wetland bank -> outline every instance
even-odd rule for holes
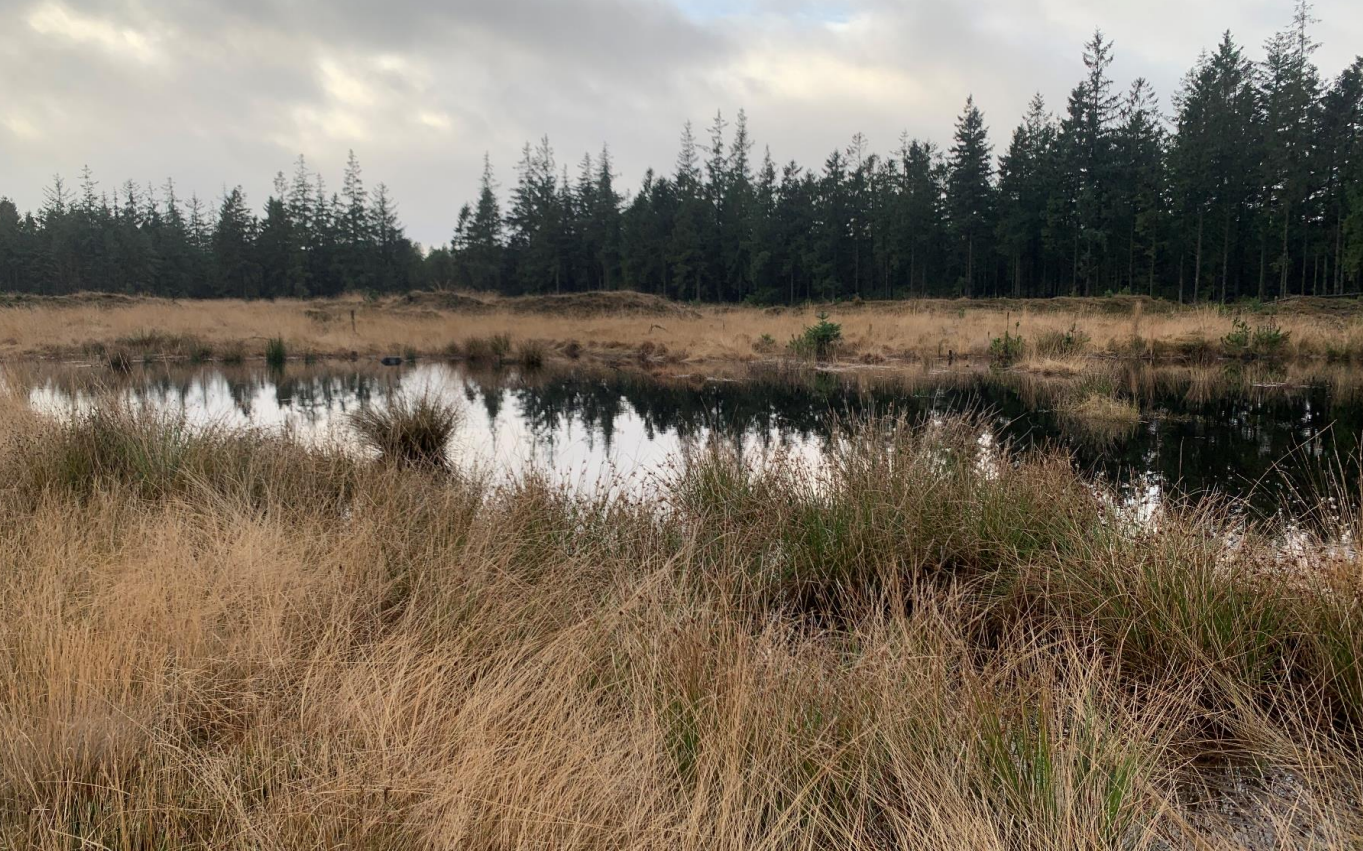
[[[125,362],[11,363],[6,370],[0,502],[0,845],[64,849],[76,835],[105,847],[892,847],[1350,847],[1363,830],[1363,690],[1356,453],[1363,399],[1348,363],[1225,360],[1163,365],[1092,358],[1077,376],[932,363],[899,369],[764,359],[737,364],[572,361],[552,347],[544,366],[421,357],[402,365],[286,357],[283,369],[152,353]],[[363,411],[386,416],[387,434],[439,435],[439,464],[356,439]],[[1084,416],[1080,402],[1115,399],[1138,416]]]

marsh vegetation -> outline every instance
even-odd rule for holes
[[[580,492],[532,472],[492,481],[455,463],[440,473],[300,444],[270,431],[187,428],[182,419],[105,404],[53,426],[12,395],[3,401],[0,519],[0,845],[35,848],[236,846],[670,848],[831,847],[1220,848],[1254,836],[1279,846],[1347,848],[1360,833],[1363,618],[1355,553],[1311,544],[1308,559],[1286,557],[1271,525],[1248,524],[1225,504],[1165,505],[1156,524],[1130,522],[1061,455],[1003,450],[980,464],[979,423],[953,416],[920,426],[892,415],[854,420],[817,470],[778,452],[757,463],[715,439],[678,454],[652,493]],[[428,409],[388,407],[383,435],[425,435]],[[1339,541],[1356,532],[1359,510],[1352,502],[1312,535]],[[415,450],[426,438],[390,438]]]
[[[1113,360],[1184,364],[1227,362],[1363,363],[1363,314],[1354,300],[1300,299],[1275,304],[1186,307],[1144,298],[864,301],[771,308],[685,304],[629,292],[510,298],[478,294],[417,292],[395,297],[259,301],[179,301],[94,295],[13,300],[0,305],[0,355],[12,361],[39,358],[109,364],[237,362],[295,356],[336,359],[389,357],[463,360],[484,364],[565,362],[583,359],[607,364],[641,361],[664,369],[791,359],[892,367],[986,365],[1030,371],[1079,373]]]

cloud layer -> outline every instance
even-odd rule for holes
[[[1083,72],[1080,47],[1097,25],[1116,41],[1115,75],[1122,85],[1138,75],[1151,79],[1166,106],[1180,76],[1228,27],[1256,58],[1263,40],[1291,17],[1288,0],[1144,0],[978,0],[967,5],[917,0],[472,0],[292,0],[8,0],[0,8],[0,193],[36,208],[54,172],[71,178],[87,163],[107,189],[127,179],[159,184],[171,175],[183,189],[213,200],[228,185],[241,183],[253,204],[262,204],[275,171],[288,170],[299,152],[337,183],[348,148],[357,151],[369,183],[387,182],[412,236],[428,244],[447,241],[458,206],[474,192],[484,150],[490,152],[502,184],[510,185],[521,145],[546,133],[573,172],[582,155],[610,142],[623,186],[634,187],[648,165],[670,170],[682,122],[691,118],[701,131],[718,108],[730,117],[744,106],[759,146],[770,144],[774,157],[814,165],[860,130],[881,150],[892,148],[901,131],[945,142],[966,94],[974,93],[1000,147],[1035,90],[1057,108]],[[1363,45],[1363,19],[1350,0],[1323,0],[1316,5],[1321,71],[1331,77],[1353,59],[1349,47]]]

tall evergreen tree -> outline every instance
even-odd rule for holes
[[[496,190],[497,189],[489,154],[485,154],[476,209],[467,217],[463,243],[459,249],[458,263],[465,269],[466,285],[479,289],[496,289],[501,285],[503,265],[503,221]],[[461,212],[461,220],[465,220],[467,208]]]
[[[244,195],[239,187],[233,187],[224,197],[212,239],[212,248],[215,260],[216,294],[225,297],[251,298],[259,295],[259,267],[255,260],[253,247],[256,224],[246,204]]]
[[[989,256],[988,234],[992,226],[992,158],[983,116],[970,96],[957,122],[953,145],[950,152],[947,191],[947,205],[951,230],[964,252],[964,264],[958,286],[959,293],[968,296],[975,294],[984,260]]]

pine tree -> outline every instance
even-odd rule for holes
[[[1322,155],[1323,210],[1327,249],[1332,255],[1330,278],[1334,294],[1343,294],[1347,281],[1356,284],[1363,259],[1363,57],[1359,57],[1332,85],[1322,104],[1322,121],[1320,130]],[[1350,221],[1357,222],[1351,230],[1347,225]]]
[[[978,268],[975,259],[989,256],[987,238],[991,225],[993,192],[991,152],[982,112],[974,105],[973,96],[968,99],[956,126],[955,139],[950,155],[947,200],[951,229],[964,252],[964,267],[958,288],[961,294],[969,296],[976,292]]]
[[[603,145],[598,161],[595,184],[589,216],[590,243],[593,247],[594,277],[601,289],[610,290],[618,288],[621,277],[621,197],[614,188],[615,177],[608,146]]]
[[[217,224],[213,232],[212,243],[217,285],[217,296],[249,299],[259,294],[259,268],[254,258],[255,222],[248,209],[240,186],[227,191],[221,206]]]
[[[1138,277],[1144,277],[1144,289],[1152,296],[1166,212],[1166,194],[1164,169],[1165,139],[1153,90],[1143,78],[1138,78],[1132,85],[1123,106],[1121,123],[1116,135],[1116,170],[1113,189],[1113,199],[1127,244],[1126,285],[1133,292],[1138,289]]]
[[[1110,214],[1113,208],[1110,197],[1114,166],[1112,129],[1119,102],[1108,70],[1112,61],[1112,45],[1099,29],[1085,46],[1083,61],[1088,73],[1085,80],[1076,91],[1079,95],[1077,115],[1072,105],[1071,113],[1073,137],[1066,149],[1070,156],[1069,167],[1073,172],[1076,223],[1080,248],[1080,265],[1085,294],[1093,294],[1096,282],[1102,278],[1112,239]]]
[[[901,153],[903,180],[901,200],[908,255],[907,290],[927,296],[930,281],[940,280],[943,274],[940,261],[944,247],[946,178],[948,168],[937,148],[930,142],[911,139]]]
[[[461,249],[461,263],[467,274],[466,285],[482,290],[495,290],[501,286],[503,259],[503,220],[496,192],[497,187],[489,154],[485,154],[476,211],[467,220],[464,230],[464,239]],[[461,211],[461,220],[466,215],[466,211]]]
[[[810,246],[815,295],[822,300],[833,300],[845,294],[845,286],[851,282],[852,260],[850,246],[851,212],[847,174],[847,160],[842,150],[834,150],[826,159],[813,197],[818,211],[812,242]]]
[[[341,196],[344,200],[344,213],[336,222],[342,246],[340,261],[343,267],[342,280],[344,289],[364,291],[374,286],[380,264],[369,204],[369,196],[364,187],[360,165],[353,149],[349,151],[343,179]]]
[[[776,260],[779,235],[777,215],[777,182],[776,171],[769,147],[766,148],[758,173],[748,214],[746,229],[749,237],[747,278],[751,287],[751,293],[759,303],[772,303],[779,299],[780,283]]]
[[[397,214],[397,205],[391,198],[385,183],[378,183],[374,191],[370,213],[370,228],[373,234],[377,262],[375,280],[376,287],[383,292],[398,292],[408,289],[411,276],[411,245],[405,236]]]
[[[706,254],[705,236],[708,230],[713,208],[707,202],[701,182],[700,167],[691,124],[687,122],[684,126],[675,177],[677,208],[669,248],[670,278],[675,291],[668,294],[680,298],[704,299],[706,293],[703,285]]]
[[[1220,238],[1219,273],[1210,282],[1219,283],[1220,297],[1226,297],[1237,252],[1240,219],[1255,190],[1253,178],[1258,160],[1254,140],[1259,135],[1257,99],[1253,86],[1253,68],[1227,32],[1213,55],[1204,54],[1186,77],[1174,102],[1177,111],[1176,131],[1170,157],[1176,214],[1179,220],[1180,253],[1191,268],[1191,299],[1199,300],[1208,271],[1215,268],[1211,262],[1212,239]],[[1179,273],[1179,299],[1184,298],[1183,273]]]
[[[783,167],[780,185],[777,193],[776,218],[777,245],[775,261],[780,277],[784,279],[788,303],[795,304],[802,298],[813,298],[813,275],[812,271],[813,233],[815,226],[815,206],[819,188],[814,177],[804,172],[793,160]]]
[[[294,240],[291,222],[283,198],[273,194],[267,201],[264,220],[260,224],[255,243],[256,262],[260,269],[261,281],[261,295],[267,298],[293,296],[291,274],[294,252]]]
[[[0,290],[19,291],[25,288],[27,273],[22,258],[21,242],[23,235],[17,206],[9,198],[0,196]]]
[[[1263,154],[1264,191],[1268,202],[1265,229],[1280,235],[1274,268],[1278,275],[1279,296],[1287,296],[1293,271],[1300,265],[1302,277],[1301,292],[1306,291],[1307,241],[1313,189],[1312,164],[1320,86],[1317,72],[1310,59],[1317,46],[1309,37],[1310,5],[1303,0],[1298,0],[1292,26],[1278,33],[1267,42],[1262,74],[1264,82],[1261,95],[1264,107]],[[1300,245],[1299,258],[1294,257],[1293,246]],[[1300,233],[1300,242],[1292,238],[1294,229]]]
[[[753,178],[750,158],[753,144],[748,132],[746,113],[740,109],[736,119],[734,137],[724,165],[723,189],[718,201],[717,217],[719,256],[719,274],[724,282],[724,290],[730,300],[741,300],[753,293],[751,258],[754,250],[752,227]]]
[[[511,230],[508,247],[513,259],[517,291],[524,292],[562,291],[564,270],[561,255],[561,233],[564,213],[559,188],[559,180],[552,148],[546,135],[535,149],[526,144],[518,171],[518,183],[512,194],[512,207],[507,220]]]
[[[1056,130],[1040,93],[1033,97],[1023,121],[1015,130],[1008,149],[1000,159],[997,231],[1000,251],[1009,264],[1013,296],[1021,296],[1025,283],[1033,296],[1039,292],[1048,195],[1051,184],[1048,172],[1055,154]]]

